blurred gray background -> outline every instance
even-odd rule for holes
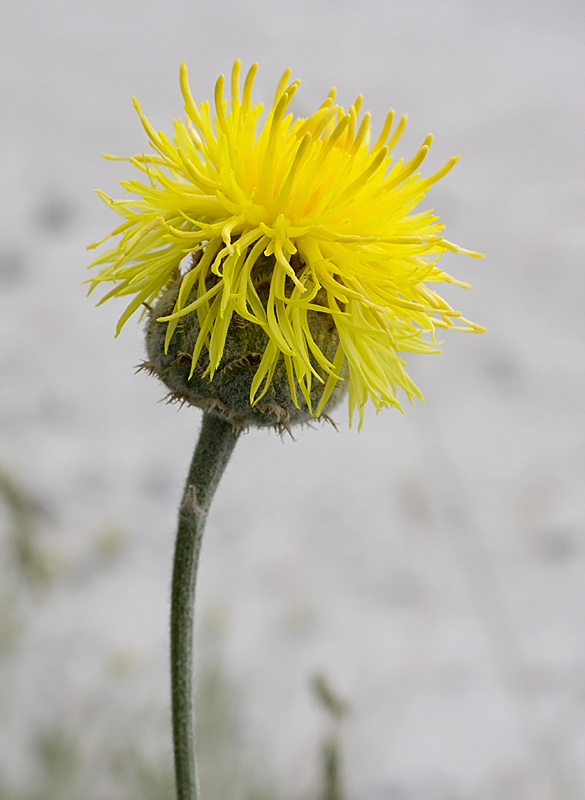
[[[112,301],[96,310],[82,285],[90,258],[84,248],[118,224],[92,190],[119,196],[118,180],[131,176],[128,166],[100,160],[100,151],[131,156],[147,146],[130,100],[135,94],[155,127],[172,132],[172,119],[183,114],[177,74],[184,58],[196,100],[211,99],[216,76],[230,71],[234,58],[260,63],[254,97],[270,103],[277,80],[288,65],[302,82],[292,110],[305,116],[336,86],[346,108],[361,91],[378,130],[389,107],[410,117],[396,155],[411,156],[429,130],[436,135],[424,174],[461,152],[460,164],[429,195],[452,241],[486,253],[486,261],[446,255],[445,267],[474,288],[449,292],[452,303],[490,330],[485,336],[446,334],[444,355],[411,357],[409,370],[425,394],[426,404],[367,416],[361,433],[348,429],[345,407],[337,413],[338,429],[299,430],[294,441],[255,431],[242,438],[212,509],[202,555],[197,630],[200,710],[209,759],[206,797],[247,797],[245,783],[263,785],[264,797],[319,798],[320,749],[331,722],[310,691],[311,676],[320,672],[351,708],[340,728],[345,792],[358,800],[577,800],[585,795],[585,461],[583,325],[585,213],[585,8],[582,2],[447,1],[359,2],[97,2],[4,2],[1,14],[0,461],[0,795],[1,799],[168,797],[167,620],[175,509],[199,424],[199,412],[159,404],[165,388],[132,368],[144,357],[140,325],[130,322],[114,342],[114,326],[123,306]],[[207,688],[220,686],[218,706],[205,710]],[[241,790],[216,788],[236,769]]]

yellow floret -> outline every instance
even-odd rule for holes
[[[483,330],[449,306],[430,286],[440,281],[463,285],[439,268],[438,259],[447,250],[478,256],[445,240],[433,210],[415,211],[430,186],[445,175],[457,161],[455,157],[428,179],[418,172],[432,141],[430,134],[410,162],[395,161],[390,154],[405,126],[405,116],[394,129],[394,111],[389,112],[378,140],[370,147],[370,114],[360,117],[361,95],[347,112],[335,103],[335,89],[310,117],[294,119],[287,110],[300,82],[290,82],[290,69],[283,74],[263,125],[261,104],[252,105],[252,87],[257,64],[249,70],[240,93],[240,61],[234,62],[230,106],[224,98],[224,75],[215,86],[215,116],[207,103],[194,103],[184,63],[180,78],[187,120],[175,120],[173,141],[153,127],[134,103],[154,152],[127,159],[143,174],[141,179],[121,182],[130,197],[119,201],[100,195],[125,220],[110,236],[122,235],[117,245],[91,263],[102,268],[89,283],[114,282],[114,286],[103,299],[126,294],[133,297],[118,323],[117,333],[129,317],[142,306],[153,302],[182,268],[187,254],[203,253],[183,275],[181,289],[172,314],[167,317],[167,347],[181,317],[196,313],[200,331],[192,356],[193,370],[203,348],[209,350],[209,380],[220,363],[228,330],[234,314],[263,327],[269,342],[252,384],[251,405],[265,394],[278,359],[285,359],[293,395],[295,379],[309,406],[312,381],[326,381],[317,407],[311,411],[318,417],[339,380],[344,362],[348,370],[350,415],[356,407],[361,417],[368,398],[377,407],[400,406],[396,393],[399,386],[410,399],[421,394],[406,372],[403,352],[437,352],[435,329]],[[332,315],[340,339],[334,360],[325,358],[310,333],[306,315],[310,310]],[[268,277],[256,267],[260,255],[272,256],[273,271]],[[196,286],[198,299],[186,302]]]

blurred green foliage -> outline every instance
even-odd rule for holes
[[[23,767],[15,770],[17,777],[2,775],[2,763],[8,763],[0,758],[0,800],[175,800],[169,719],[157,717],[157,709],[144,709],[137,719],[118,707],[120,686],[115,681],[128,681],[123,691],[132,691],[131,674],[118,663],[122,656],[117,655],[96,691],[97,705],[88,699],[88,709],[77,708],[72,699],[42,722],[29,722],[40,729],[28,731],[28,752],[21,753]],[[197,757],[202,797],[208,800],[346,800],[341,778],[339,728],[348,706],[339,699],[323,676],[315,676],[311,683],[312,692],[327,719],[325,740],[316,743],[316,760],[322,760],[321,784],[310,797],[301,797],[294,787],[274,788],[262,757],[246,739],[240,688],[229,679],[222,651],[224,628],[206,621],[200,643],[203,660],[199,670],[196,698],[197,728]],[[0,469],[0,679],[18,664],[20,633],[27,629],[27,621],[70,574],[52,568],[49,544],[41,538],[47,517],[41,504],[5,470]],[[122,531],[107,528],[72,568],[77,578],[87,579],[123,555],[126,539]],[[151,731],[159,746],[147,754],[144,749],[143,731]],[[3,736],[11,734],[5,725]],[[168,748],[159,745],[168,739]]]

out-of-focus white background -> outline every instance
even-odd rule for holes
[[[128,797],[108,766],[94,782],[89,764],[96,752],[137,750],[150,765],[168,760],[167,618],[175,510],[199,424],[199,412],[158,403],[165,388],[132,368],[144,357],[140,326],[130,322],[115,342],[112,332],[123,305],[111,302],[97,309],[85,295],[86,246],[118,224],[92,189],[119,196],[118,181],[129,176],[129,166],[100,160],[99,152],[133,155],[147,146],[130,98],[135,94],[155,127],[172,132],[172,119],[183,114],[178,82],[179,62],[186,60],[196,100],[211,98],[217,74],[229,72],[235,57],[260,63],[254,97],[270,103],[277,79],[288,65],[303,82],[292,107],[299,116],[312,111],[335,84],[346,108],[360,91],[378,129],[391,105],[410,120],[396,155],[411,156],[429,130],[436,136],[424,172],[430,174],[457,152],[462,160],[429,196],[454,242],[486,253],[486,261],[445,256],[446,269],[474,285],[472,291],[454,290],[448,298],[470,318],[489,327],[487,336],[446,334],[444,355],[411,357],[409,370],[424,392],[427,403],[398,412],[368,413],[361,433],[348,429],[345,407],[336,414],[340,429],[299,430],[295,442],[255,431],[241,439],[213,507],[203,548],[198,596],[198,670],[211,658],[238,707],[238,758],[286,798],[318,797],[320,747],[329,722],[309,690],[310,677],[320,671],[352,708],[340,731],[347,796],[367,800],[577,800],[585,794],[585,459],[583,325],[585,213],[585,8],[580,0],[536,1],[238,2],[5,2],[1,19],[0,462],[6,501],[1,512],[0,669],[0,790],[3,798],[30,798],[29,783],[44,780],[37,756],[73,741],[81,777],[76,799]],[[39,558],[52,574],[43,588],[29,576]]]

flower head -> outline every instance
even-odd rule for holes
[[[341,381],[348,383],[350,415],[356,407],[361,417],[368,398],[377,408],[400,405],[396,395],[399,386],[411,400],[421,394],[406,372],[402,353],[437,352],[436,328],[482,331],[450,307],[431,287],[440,281],[466,286],[441,270],[437,262],[446,250],[476,255],[447,241],[432,210],[416,211],[428,188],[454,167],[456,157],[427,179],[418,172],[432,140],[430,134],[410,161],[394,160],[390,153],[404,131],[405,116],[394,127],[394,111],[389,112],[377,141],[371,143],[370,113],[360,116],[361,95],[347,111],[335,104],[335,89],[311,116],[294,119],[287,109],[300,83],[284,72],[264,123],[260,122],[264,106],[252,103],[252,86],[257,66],[250,68],[241,91],[239,60],[232,70],[230,105],[224,98],[224,75],[215,84],[215,115],[208,102],[194,103],[184,63],[181,68],[181,85],[187,120],[175,120],[173,141],[152,126],[133,101],[154,152],[127,158],[142,174],[141,178],[121,182],[129,196],[119,201],[100,195],[124,220],[109,236],[122,235],[117,245],[91,263],[102,268],[90,281],[92,288],[105,281],[115,285],[103,299],[127,294],[132,299],[119,321],[117,333],[134,312],[155,302],[172,283],[176,290],[172,306],[158,321],[165,324],[165,346],[167,350],[179,326],[191,316],[198,324],[191,356],[190,376],[204,353],[205,377],[212,381],[224,354],[228,333],[238,318],[263,330],[264,344],[250,385],[249,404],[257,404],[269,389],[278,364],[284,365],[293,402],[303,401],[313,416],[319,416]],[[325,352],[308,319],[323,314],[335,332],[335,347]]]

